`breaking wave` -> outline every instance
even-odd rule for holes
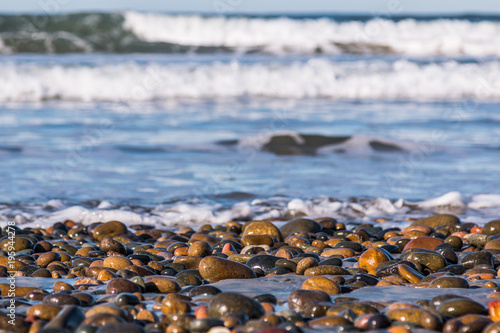
[[[458,62],[454,61],[418,63],[407,60],[387,61],[378,60],[370,61],[338,62],[326,59],[313,59],[308,61],[268,62],[251,63],[236,61],[229,62],[140,64],[135,62],[123,62],[116,64],[74,65],[61,65],[0,62],[0,86],[0,102],[32,102],[57,100],[93,102],[137,102],[179,99],[210,99],[255,97],[300,99],[307,98],[321,98],[337,100],[405,100],[426,101],[463,99],[496,100],[500,98],[500,61],[474,62]]]
[[[285,54],[291,53],[310,54],[324,53],[329,54],[384,54],[468,56],[500,56],[500,23],[496,17],[405,18],[375,18],[368,16],[278,17],[224,16],[181,15],[132,12],[118,13],[87,13],[63,14],[55,16],[0,15],[0,53],[87,53],[94,52],[117,53],[215,53],[225,52]]]

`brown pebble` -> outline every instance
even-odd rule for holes
[[[272,237],[276,237],[280,242],[284,240],[281,231],[275,225],[270,222],[264,221],[258,221],[256,222],[251,222],[247,225],[245,227],[242,237],[249,235],[268,235]]]
[[[210,257],[206,257],[200,262],[199,269],[201,276],[205,279],[212,283],[215,282],[226,279],[247,279],[256,277],[256,273],[249,267],[243,264],[225,259],[220,258],[211,256]]]
[[[331,280],[325,277],[321,276],[314,276],[304,281],[300,289],[309,290],[320,290],[326,292],[327,294],[334,295],[340,294],[341,289],[339,285]]]
[[[113,256],[105,259],[103,263],[103,266],[108,268],[112,268],[118,270],[123,269],[133,264],[132,263],[128,258],[117,256]]]
[[[297,263],[296,273],[300,275],[303,275],[307,269],[318,266],[319,265],[318,261],[315,258],[309,257],[302,259]]]
[[[106,294],[118,294],[126,292],[132,293],[141,291],[140,287],[136,284],[128,280],[121,278],[114,278],[116,279],[109,280],[106,287]]]
[[[366,270],[369,273],[375,270],[378,265],[384,262],[392,260],[382,249],[376,248],[368,248],[359,258],[359,267]]]

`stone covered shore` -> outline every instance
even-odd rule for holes
[[[450,333],[500,333],[500,281],[497,276],[500,263],[500,220],[494,220],[482,226],[461,222],[456,216],[441,214],[412,222],[408,227],[382,229],[377,222],[349,227],[330,218],[310,219],[302,218],[289,221],[279,228],[270,221],[232,222],[217,226],[205,225],[195,230],[184,226],[175,232],[144,225],[127,226],[119,221],[81,225],[68,221],[57,223],[47,230],[15,227],[15,238],[10,240],[7,227],[3,228],[0,246],[0,332],[52,332],[106,333],[148,332],[152,333],[223,332],[380,332],[403,333],[422,330]]]

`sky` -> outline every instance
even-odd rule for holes
[[[174,12],[194,12],[211,13],[224,12],[247,13],[290,13],[294,12],[313,13],[324,12],[367,13],[372,14],[376,13],[397,15],[401,13],[412,14],[437,14],[473,12],[478,13],[500,13],[500,1],[496,0],[364,0],[351,1],[329,0],[199,0],[102,0],[39,0],[37,1],[2,1],[1,12],[33,12],[55,14],[63,12],[86,11],[117,11],[128,10]]]

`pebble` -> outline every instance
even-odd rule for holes
[[[304,218],[299,218],[291,221],[287,223],[280,228],[281,234],[282,232],[283,237],[287,237],[291,234],[297,232],[304,232],[309,233],[309,232],[313,233],[320,232],[322,228],[321,224],[313,220]]]
[[[338,284],[327,278],[322,276],[315,276],[306,280],[305,280],[300,289],[309,290],[319,290],[331,295],[335,295],[340,294],[341,290],[340,286]]]
[[[117,271],[121,269],[124,269],[134,264],[131,261],[125,257],[117,256],[113,256],[106,258],[103,263],[103,267],[115,269]]]
[[[256,274],[251,268],[246,265],[236,262],[221,258],[215,257],[210,256],[205,258],[200,262],[199,269],[201,276],[205,279],[212,283],[215,282],[226,279],[246,279],[255,278]]]
[[[258,318],[263,315],[265,311],[261,304],[252,298],[237,293],[228,292],[217,294],[210,302],[208,306],[208,313],[210,317],[219,318],[239,312],[243,313],[251,319],[254,318]]]
[[[435,279],[430,282],[429,287],[432,288],[469,288],[469,284],[466,279],[460,277],[444,276],[445,277],[440,277]]]
[[[280,230],[273,223],[264,221],[259,221],[257,222],[252,222],[247,225],[246,226],[242,235],[242,237],[249,235],[267,235],[272,237],[276,237],[278,241],[283,242],[283,236]],[[250,245],[255,245],[253,244],[247,244]]]
[[[391,259],[387,253],[383,250],[378,248],[368,248],[359,258],[359,267],[365,270],[370,273],[376,269],[378,265],[382,264],[382,263],[390,261]]]
[[[325,302],[331,302],[331,298],[326,292],[318,290],[299,290],[294,291],[289,294],[288,299],[288,306],[290,310],[295,311],[303,316],[307,317],[311,317],[324,316],[326,313],[326,308],[317,305],[318,303]]]
[[[128,280],[121,278],[116,278],[109,280],[107,283],[106,290],[106,294],[114,294],[129,293],[140,292],[141,291],[140,287],[136,284]]]
[[[431,250],[437,249],[435,248],[445,242],[441,239],[434,237],[422,236],[424,237],[419,237],[411,240],[411,241],[406,244],[403,250],[406,250],[412,248],[423,248]]]
[[[412,223],[411,226],[420,225],[427,226],[436,229],[443,226],[452,226],[459,225],[460,221],[456,216],[448,214],[440,214],[422,219],[419,220]]]
[[[116,221],[110,221],[96,227],[92,233],[94,239],[98,242],[102,241],[106,237],[112,238],[127,233],[127,227],[122,222]]]
[[[482,229],[482,233],[489,236],[496,235],[500,233],[500,219],[495,219],[497,220],[493,220],[485,224]]]

